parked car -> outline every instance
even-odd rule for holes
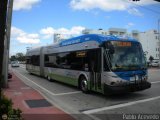
[[[19,62],[17,61],[12,61],[11,64],[12,67],[19,67]]]
[[[151,64],[152,67],[158,67],[160,65],[159,62],[160,61],[153,61]]]

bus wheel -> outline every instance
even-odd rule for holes
[[[82,77],[81,79],[80,86],[81,89],[83,91],[81,92],[88,93],[88,84],[86,78]]]

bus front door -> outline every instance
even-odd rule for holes
[[[94,91],[101,92],[102,88],[101,83],[101,49],[96,49],[94,50],[90,50],[88,55],[89,59],[88,58],[89,62],[88,60],[89,64],[90,78],[90,89]]]

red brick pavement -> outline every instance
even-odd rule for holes
[[[44,107],[30,108],[25,101],[26,100],[34,100],[45,99],[41,94],[32,88],[23,83],[17,76],[12,73],[12,78],[13,79],[9,80],[8,85],[9,87],[3,90],[5,95],[9,98],[12,99],[14,109],[15,108],[20,108],[18,109],[22,110],[22,117],[26,120],[73,120],[73,118],[71,116],[60,109],[54,106]]]

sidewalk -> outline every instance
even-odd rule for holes
[[[3,90],[5,95],[9,98],[12,99],[14,109],[15,108],[19,108],[21,111],[22,109],[22,116],[24,119],[25,120],[74,120],[71,116],[66,113],[53,105],[46,100],[41,94],[32,88],[23,83],[17,76],[12,73],[12,78],[8,83],[9,88]]]

